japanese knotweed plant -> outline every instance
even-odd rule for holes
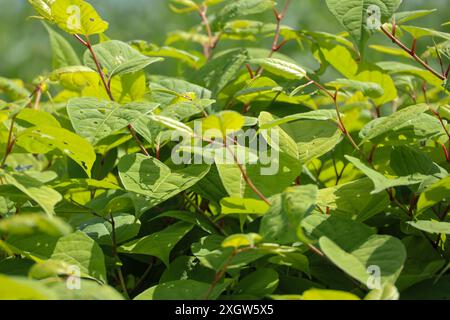
[[[199,24],[188,30],[171,31],[162,46],[141,40],[125,42],[108,38],[108,24],[86,0],[29,0],[49,34],[53,71],[41,75],[32,83],[0,77],[0,294],[0,299],[417,299],[450,298],[449,247],[450,171],[449,33],[412,25],[413,20],[432,14],[434,10],[400,11],[401,0],[322,0],[342,26],[339,35],[285,26],[285,15],[295,11],[296,0],[170,0],[169,5],[176,14],[197,15]],[[307,58],[308,63],[284,55],[285,46]],[[367,45],[368,38],[376,32],[385,45]],[[152,72],[157,64],[164,71],[164,63],[177,73]],[[267,12],[275,12],[273,21],[257,20]],[[367,57],[376,52],[382,60],[371,63]],[[82,47],[84,56],[76,55]]]

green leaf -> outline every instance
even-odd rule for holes
[[[310,213],[314,208],[316,204],[318,190],[316,186],[312,185],[304,186],[290,188],[280,195],[274,197],[272,201],[272,206],[262,219],[260,229],[260,233],[266,242],[272,242],[282,244],[290,244],[297,241],[297,231],[304,216]]]
[[[52,291],[56,293],[59,300],[67,300],[71,301],[78,300],[111,300],[115,301],[124,300],[123,296],[113,288],[109,286],[100,284],[91,280],[80,279],[80,285],[81,289],[77,290],[67,290],[67,284],[63,282],[58,282],[50,284],[49,287]]]
[[[291,80],[298,80],[302,79],[306,76],[307,72],[301,67],[292,63],[282,60],[275,58],[267,58],[263,59],[251,59],[250,63],[259,65],[271,73],[285,78]]]
[[[151,103],[133,103],[123,106],[115,102],[93,98],[76,98],[69,101],[67,105],[67,111],[73,127],[76,133],[85,138],[95,146],[101,140],[125,128],[132,122],[157,108],[159,104]]]
[[[28,0],[28,1],[35,9],[39,14],[47,20],[51,21],[53,19],[52,16],[51,5],[56,1],[54,0]]]
[[[336,215],[346,217],[359,222],[362,222],[381,212],[388,207],[390,203],[388,193],[379,193],[374,195],[370,193],[373,189],[373,184],[370,179],[364,178],[337,186],[320,190],[318,197],[318,204],[324,211],[327,207]]]
[[[269,116],[266,112],[262,112],[260,116],[259,122],[261,130],[268,129],[282,125],[287,123],[294,122],[301,120],[314,120],[323,121],[335,119],[337,118],[335,110],[316,110],[313,111],[295,114],[289,115],[285,117],[273,120],[269,122],[268,121]]]
[[[234,270],[239,269],[267,254],[266,252],[259,251],[256,249],[253,251],[248,251],[240,252],[229,261],[234,249],[230,247],[226,248],[222,248],[222,244],[225,239],[223,237],[216,235],[212,235],[203,238],[198,242],[192,244],[191,249],[194,256],[199,259],[202,265],[213,270],[217,271],[221,270],[228,261],[228,270]]]
[[[8,277],[4,275],[0,275],[0,300],[56,300],[56,295],[52,291],[47,288],[41,283],[37,281],[33,281],[24,277]]]
[[[125,244],[118,248],[119,252],[130,254],[138,254],[154,256],[160,259],[168,266],[169,262],[170,253],[175,246],[186,234],[192,230],[193,226],[192,224],[184,222],[179,222],[172,225],[163,230]]]
[[[145,291],[134,299],[137,300],[177,300],[181,301],[194,300],[205,300],[207,297],[212,300],[216,300],[221,294],[230,284],[228,281],[217,285],[210,293],[209,290],[212,284],[208,283],[205,283],[187,279],[189,280],[178,280],[157,285]]]
[[[94,218],[83,223],[77,228],[85,233],[101,245],[107,245],[111,246],[113,242],[113,238],[112,234],[113,230],[112,225],[110,221],[106,221],[102,218]],[[114,219],[115,229],[116,244],[120,244],[137,236],[141,226],[141,222],[133,215],[117,213],[112,215],[113,219]]]
[[[29,235],[35,232],[40,232],[57,237],[67,235],[72,232],[72,228],[61,219],[57,217],[49,217],[48,215],[36,214],[21,214],[19,215],[15,215],[5,219],[0,220],[0,231],[1,231],[7,234],[16,235]]]
[[[53,21],[63,30],[71,34],[80,34],[87,36],[102,33],[108,29],[109,24],[101,18],[92,6],[88,3],[82,0],[56,0],[51,5],[51,16]]]
[[[381,289],[376,289],[372,290],[368,293],[364,299],[365,300],[399,300],[400,296],[400,294],[397,288],[392,284],[388,283]]]
[[[347,89],[359,91],[361,92],[366,96],[373,98],[378,98],[384,95],[384,90],[379,84],[370,82],[365,82],[354,80],[342,79],[338,79],[331,82],[327,83],[327,86],[331,86],[338,90],[342,88]]]
[[[262,238],[260,235],[253,233],[249,233],[251,234],[235,234],[226,238],[222,243],[222,247],[225,248],[232,248],[237,249],[243,247],[253,247],[259,242],[261,242]]]
[[[216,56],[207,63],[197,72],[192,77],[194,82],[198,83],[211,90],[212,94],[212,97],[217,97],[229,83],[236,79],[241,69],[248,60],[248,52],[243,49],[238,49],[234,50],[231,50]]]
[[[415,228],[420,230],[423,231],[434,234],[450,234],[450,223],[444,222],[434,221],[430,221],[420,220],[422,221],[412,222],[408,222],[408,224]]]
[[[332,290],[311,289],[306,291],[305,291],[302,296],[302,300],[318,300],[322,301],[327,300],[340,300],[338,301],[345,300],[360,300],[359,297],[351,293],[342,291]]]
[[[419,214],[430,208],[436,204],[444,200],[450,201],[450,176],[438,181],[425,190],[420,196],[417,206],[417,211]]]
[[[63,37],[56,32],[46,24],[44,24],[45,28],[46,28],[50,38],[50,42],[52,50],[52,65],[53,69],[57,69],[70,66],[76,66],[81,64],[81,63],[76,53],[68,41]]]
[[[25,89],[22,81],[9,79],[2,77],[0,77],[0,92],[5,93],[10,99],[15,100],[27,98],[30,96],[30,92],[26,89]]]
[[[25,108],[23,109],[17,114],[16,119],[17,123],[26,128],[34,126],[48,126],[60,128],[61,126],[59,122],[51,114],[44,111]]]
[[[368,238],[375,234],[375,230],[364,224],[352,220],[334,215],[330,216],[322,214],[312,214],[301,221],[301,230],[299,230],[299,235],[302,241],[317,243],[321,237],[325,236],[345,250],[349,250],[354,247],[364,242]]]
[[[210,167],[207,165],[190,165],[183,169],[174,171],[157,159],[138,154],[123,156],[118,165],[120,178],[126,190],[147,196],[148,198],[148,205],[151,207],[165,201],[187,189],[193,186],[207,174]]]
[[[98,244],[84,233],[80,231],[68,235],[59,239],[56,244],[50,258],[53,260],[59,260],[71,265],[79,267],[81,272],[97,279],[105,283],[106,283],[106,275],[105,258],[102,250]]]
[[[394,17],[397,24],[402,24],[407,22],[413,20],[429,15],[437,11],[437,9],[432,9],[430,10],[420,10],[408,11],[398,12],[394,14]]]
[[[299,159],[301,163],[306,163],[314,159],[319,158],[335,148],[343,139],[343,134],[334,121],[301,120],[301,121],[294,122],[283,125],[280,127],[296,142],[299,153]]]
[[[429,242],[429,240],[423,237],[410,236],[403,239],[402,240],[407,250],[407,258],[404,269],[401,274],[396,284],[399,290],[403,291],[412,286],[425,280],[433,278],[445,265],[445,261],[433,247],[433,244]]]
[[[268,211],[269,207],[265,202],[261,200],[251,199],[247,199],[224,197],[220,202],[221,208],[221,212],[223,215],[236,214],[250,214],[263,215]]]
[[[434,279],[430,279],[422,282],[402,292],[402,299],[409,300],[440,300],[447,301],[450,297],[448,288],[450,284],[450,275],[446,275],[437,281]]]
[[[91,170],[96,158],[95,151],[88,141],[73,133],[65,129],[61,128],[46,126],[36,126],[21,132],[17,137],[17,144],[25,149],[30,153],[45,154],[56,149],[72,159],[82,167],[90,178]]]
[[[329,9],[340,23],[350,34],[356,42],[361,51],[363,51],[364,46],[369,36],[393,15],[402,2],[402,0],[327,0],[326,2]]]
[[[416,39],[420,39],[424,37],[442,38],[442,39],[446,40],[450,40],[450,33],[441,32],[433,29],[419,27],[413,26],[407,26],[405,25],[400,27],[408,33],[414,38]]]
[[[365,165],[362,161],[356,158],[348,156],[344,157],[353,164],[357,168],[362,171],[365,175],[371,179],[374,185],[374,189],[370,194],[376,194],[387,189],[400,186],[406,186],[418,184],[422,182],[424,178],[420,177],[409,176],[389,178]]]
[[[222,10],[218,13],[214,23],[215,28],[219,29],[223,28],[224,24],[229,21],[238,18],[245,16],[257,14],[274,8],[275,4],[275,0],[236,0],[222,8]]]
[[[240,114],[234,111],[223,111],[216,115],[212,115],[206,118],[202,121],[202,125],[203,135],[208,139],[221,137],[225,143],[227,136],[241,130],[245,123],[244,117]]]
[[[271,269],[264,268],[256,271],[243,278],[236,286],[234,290],[234,295],[249,296],[256,298],[263,298],[273,293],[277,289],[279,282],[279,275],[275,270]]]
[[[177,48],[166,46],[159,47],[155,44],[147,43],[144,41],[133,41],[132,46],[141,52],[143,55],[151,57],[158,57],[171,58],[176,59],[183,62],[196,69],[199,68],[200,64],[202,60],[199,56],[193,54],[187,51],[181,50]]]
[[[62,200],[62,196],[58,192],[47,186],[41,181],[44,176],[37,174],[34,176],[27,175],[26,173],[11,173],[4,176],[7,184],[12,185],[38,204],[48,215],[53,215],[54,211],[55,205]]]
[[[389,236],[372,235],[364,242],[354,246],[349,250],[345,250],[324,235],[319,241],[320,247],[326,256],[340,269],[367,286],[371,283],[371,279],[376,280],[372,278],[371,268],[376,268],[380,271],[379,280],[382,287],[388,283],[394,284],[402,269],[406,258],[406,251],[402,243],[399,239]]]
[[[117,75],[121,75],[138,72],[151,64],[164,60],[161,58],[154,58],[145,56],[129,45],[123,42],[115,40],[110,40],[112,41],[103,42],[92,47],[102,67],[110,78],[111,78]],[[93,70],[97,70],[96,65],[89,51],[86,51],[84,57],[84,63]]]

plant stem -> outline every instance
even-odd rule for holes
[[[243,249],[234,249],[233,251],[226,261],[224,265],[215,275],[210,287],[209,288],[205,298],[205,300],[209,300],[210,296],[214,289],[225,274],[233,259],[235,257],[241,252],[246,251]]]
[[[415,60],[420,64],[426,69],[441,80],[446,80],[447,76],[448,75],[442,75],[438,72],[434,70],[431,66],[417,55],[415,51],[415,45],[413,45],[411,49],[407,47],[404,43],[393,34],[388,31],[384,26],[380,27],[383,33],[392,40],[392,42],[399,46],[400,48],[406,52]]]
[[[112,253],[117,262],[121,260],[120,259],[117,250],[117,246],[116,227],[114,218],[112,214],[110,214],[110,221],[112,228],[111,236],[112,240]],[[120,284],[122,288],[123,293],[128,300],[129,296],[124,278],[121,268],[121,266],[117,266],[117,272]]]
[[[449,148],[447,149],[445,145],[446,144],[442,144],[443,149],[445,154],[446,161],[450,163],[450,158],[449,154],[450,146],[450,133],[445,124],[443,119],[437,110],[430,108],[430,109],[439,121],[449,141],[448,142]]]
[[[16,115],[14,115],[11,120],[10,128],[9,129],[8,138],[6,146],[6,148],[4,156],[0,165],[0,169],[4,167],[7,159],[8,157],[11,153],[13,149],[15,143],[15,139],[13,138],[13,134],[14,126]]]
[[[182,195],[185,200],[199,213],[208,219],[208,220],[221,234],[226,235],[226,233],[220,225],[211,220],[207,213],[202,209],[184,192],[182,192]]]
[[[88,49],[95,64],[99,75],[103,84],[105,90],[108,96],[111,101],[115,101],[111,91],[110,85],[110,81],[106,82],[106,78],[96,54],[92,47],[92,44],[87,37],[86,40],[82,39],[79,35],[75,34],[75,38],[80,42]],[[132,124],[128,124],[127,128],[134,139],[140,148],[143,153],[149,158],[150,155],[138,137],[136,133]]]
[[[291,0],[286,0],[285,4],[281,13],[280,13],[275,9],[274,8],[274,12],[276,20],[276,26],[274,39],[272,45],[271,50],[268,57],[271,58],[274,54],[274,53],[278,51],[283,47],[286,42],[285,40],[280,43],[279,42],[281,35],[281,24],[285,17],[287,13],[290,3]],[[256,75],[259,76],[263,73],[264,69],[265,68],[261,67],[256,71]]]
[[[207,16],[207,11],[208,7],[204,4],[199,10],[198,12],[201,18],[206,30],[208,37],[208,43],[205,49],[205,56],[208,60],[211,57],[212,53],[212,51],[216,45],[213,34],[212,33],[211,27]]]
[[[341,117],[339,105],[337,100],[338,98],[338,91],[334,94],[332,93],[321,84],[318,82],[306,76],[306,78],[309,82],[313,84],[332,99],[334,104],[337,115],[338,121],[338,125],[343,134],[345,135],[350,142],[354,148],[356,150],[365,157],[365,155],[360,148],[356,143],[351,135],[347,129]]]
[[[239,160],[236,155],[233,151],[228,145],[224,145],[233,157],[236,164],[241,172],[242,175],[244,179],[247,184],[260,199],[270,206],[271,206],[271,202],[262,194],[254,184],[248,175],[242,164],[239,161]]]
[[[138,145],[142,152],[142,153],[148,157],[150,157],[150,156],[149,152],[148,152],[143,144],[137,135],[137,134],[132,124],[128,124],[127,128],[128,128],[129,131]]]

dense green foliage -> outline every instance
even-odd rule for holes
[[[48,32],[53,70],[42,74],[32,83],[0,76],[0,299],[431,299],[449,299],[449,295],[450,171],[449,33],[413,25],[415,20],[433,14],[433,10],[401,11],[401,0],[325,0],[322,4],[340,23],[343,31],[335,34],[295,29],[283,23],[295,1],[251,0],[169,0],[173,14],[198,16],[198,24],[189,29],[170,32],[162,46],[140,40],[125,42],[108,38],[109,25],[90,3],[82,0],[29,0],[41,21],[33,22]],[[316,68],[308,67],[300,60],[282,53],[286,45],[315,62]],[[151,72],[156,65],[168,63],[178,76]],[[392,41],[390,46],[366,43],[376,33]],[[378,52],[384,59],[376,64],[367,59],[368,52]],[[274,21],[259,19],[271,10],[275,15]],[[258,46],[260,39],[270,39],[271,47]],[[442,21],[442,30],[450,23]]]

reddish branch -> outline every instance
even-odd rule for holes
[[[347,130],[340,113],[340,110],[339,105],[337,100],[338,98],[338,92],[337,90],[334,94],[324,87],[323,85],[316,81],[306,76],[306,79],[317,87],[324,93],[330,97],[332,99],[335,106],[336,112],[337,113],[338,125],[343,134],[345,135],[355,149],[365,157],[364,153],[362,151],[358,145],[356,143],[348,130]]]
[[[416,40],[415,38],[411,48],[408,48],[401,40],[396,37],[394,32],[390,32],[384,27],[382,26],[380,27],[384,34],[391,39],[393,43],[394,43],[407,53],[415,60],[420,64],[426,69],[441,80],[445,81],[448,75],[447,73],[443,75],[433,69],[429,64],[419,57],[416,53]]]
[[[103,84],[105,90],[107,94],[111,101],[115,101],[111,91],[110,85],[110,81],[106,82],[106,77],[98,58],[96,54],[88,37],[86,37],[86,41],[78,35],[76,33],[74,37],[88,49],[95,64],[99,75]],[[137,135],[132,124],[128,124],[127,128],[134,139],[143,153],[149,158],[150,155]]]
[[[13,116],[11,120],[10,128],[9,129],[8,138],[6,146],[5,154],[2,161],[0,165],[0,169],[4,167],[7,159],[8,157],[11,153],[13,149],[15,142],[13,135],[15,120],[16,116]]]
[[[216,47],[219,40],[219,37],[214,37],[207,15],[207,11],[208,7],[204,5],[198,10],[198,14],[199,14],[204,25],[207,33],[208,38],[208,42],[206,46],[205,47],[205,51],[204,53],[206,58],[208,59],[211,57],[213,49]]]
[[[281,13],[274,9],[274,13],[276,21],[276,25],[275,34],[270,53],[269,54],[269,58],[273,56],[274,53],[278,51],[285,45],[287,41],[283,40],[280,44],[281,30],[281,26],[282,22],[286,16],[290,3],[291,0],[286,0],[285,4]],[[259,76],[263,73],[264,69],[261,67],[257,70],[256,74]]]

